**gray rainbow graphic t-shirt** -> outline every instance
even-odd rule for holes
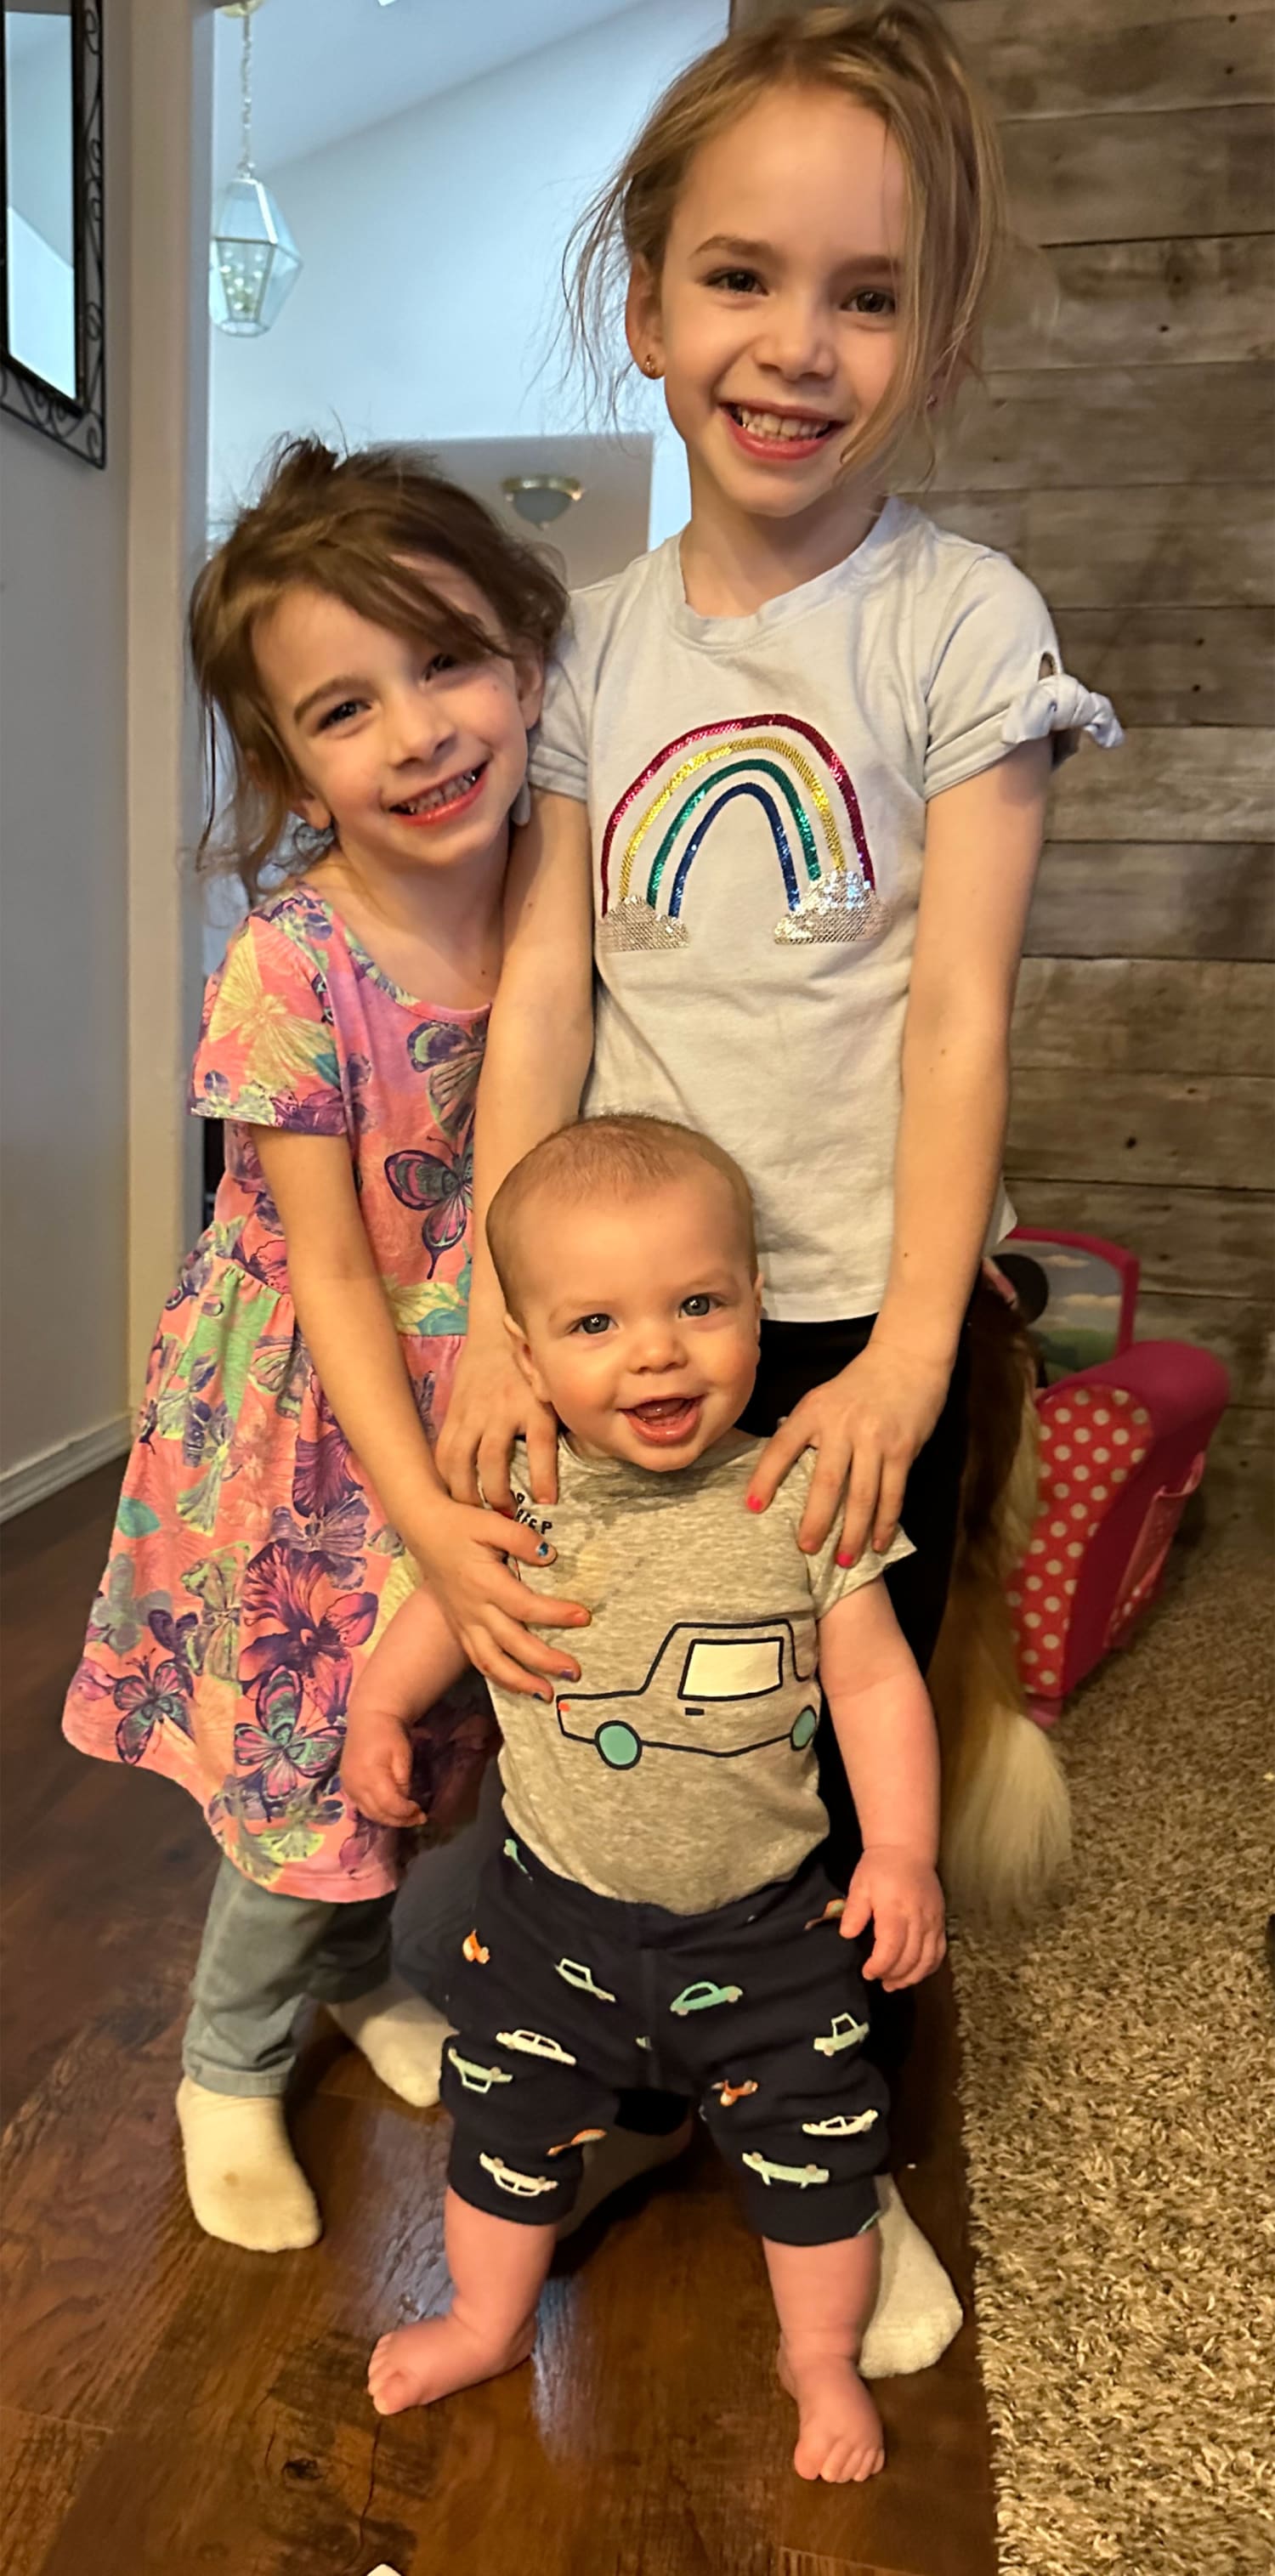
[[[532,1589],[583,1602],[593,1614],[587,1631],[554,1633],[575,1651],[582,1678],[549,1703],[491,1686],[504,1737],[500,1767],[513,1856],[520,1834],[549,1869],[607,1896],[690,1914],[708,1911],[791,1875],[828,1830],[812,1749],[818,1714],[817,1625],[837,1602],[913,1549],[901,1533],[885,1557],[868,1550],[851,1569],[835,1564],[839,1521],[818,1555],[805,1556],[796,1538],[815,1462],[809,1451],[799,1460],[766,1513],[750,1514],[744,1498],[762,1443],[734,1433],[688,1469],[668,1473],[582,1459],[560,1442],[558,1502],[543,1507],[530,1500],[525,1455],[516,1451],[512,1476],[521,1519],[549,1535],[557,1557],[547,1569],[516,1568]]]

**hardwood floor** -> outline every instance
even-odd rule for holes
[[[172,2111],[185,1992],[214,1861],[200,1816],[171,1784],[87,1762],[62,1744],[57,1715],[105,1548],[114,1489],[109,1469],[11,1524],[4,1535],[3,2187],[6,2224],[1,2523],[8,2576],[357,2576],[384,2566],[405,2576],[765,2576],[994,2576],[989,2440],[972,2324],[934,2372],[880,2387],[890,2466],[868,2490],[806,2488],[791,2471],[792,2413],[772,2380],[773,2328],[761,2264],[705,2140],[665,2179],[586,2231],[554,2271],[534,2366],[426,2413],[379,2423],[364,2394],[365,2357],[379,2330],[442,2299],[440,2212],[447,2123],[397,2104],[334,2034],[311,2036],[297,2088],[295,2135],[326,2212],[327,2234],[315,2250],[257,2258],[202,2238],[184,2208]],[[925,1992],[904,2117],[905,2194],[968,2299],[970,2278],[950,1990],[942,1978]]]

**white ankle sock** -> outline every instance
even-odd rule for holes
[[[322,2233],[322,2221],[313,2193],[290,2148],[282,2101],[272,2096],[236,2097],[209,2090],[184,2076],[176,2098],[190,2205],[200,2227],[212,2237],[251,2250],[275,2252],[311,2245]]]
[[[880,2178],[877,2187],[880,2206],[881,2279],[876,2304],[865,2334],[859,2366],[863,2378],[874,2379],[909,2374],[931,2367],[952,2342],[963,2320],[955,2291],[935,2253],[909,2215],[891,2178]]]
[[[442,2014],[398,1979],[391,1976],[383,1985],[355,2001],[327,2004],[325,2008],[341,2030],[364,2055],[382,2082],[402,2099],[417,2107],[430,2107],[438,2101],[443,2046],[453,2029]]]

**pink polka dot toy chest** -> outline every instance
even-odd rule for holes
[[[1187,1498],[1202,1482],[1208,1446],[1229,1398],[1228,1373],[1211,1353],[1182,1342],[1133,1340],[1139,1266],[1135,1255],[1100,1238],[1019,1228],[997,1253],[996,1264],[1012,1284],[1039,1354],[1039,1484],[1035,1516],[1025,1554],[1009,1578],[1008,1597],[1023,1687],[1032,1715],[1051,1724],[1063,1700],[1111,1648],[1125,1644],[1159,1589],[1169,1549]]]

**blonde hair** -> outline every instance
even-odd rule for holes
[[[899,149],[907,184],[907,228],[903,259],[901,360],[885,402],[853,432],[841,459],[846,470],[895,451],[924,418],[930,396],[942,398],[977,360],[980,321],[1007,237],[1003,167],[994,124],[956,45],[925,0],[865,0],[864,6],[821,5],[729,36],[689,66],[660,97],[616,175],[592,200],[572,233],[564,263],[571,348],[598,386],[608,379],[602,358],[629,275],[640,263],[658,284],[676,206],[694,155],[777,88],[834,90],[877,113]]]
[[[488,1242],[507,1308],[514,1313],[517,1290],[517,1256],[522,1225],[530,1205],[546,1192],[571,1205],[600,1196],[624,1202],[708,1168],[726,1182],[737,1215],[752,1277],[757,1263],[753,1204],[748,1182],[735,1160],[707,1136],[680,1124],[644,1114],[615,1114],[577,1120],[546,1137],[513,1167],[495,1193],[486,1217]]]
[[[291,588],[304,585],[326,592],[371,621],[469,662],[500,656],[544,660],[567,610],[565,589],[551,566],[466,492],[437,473],[424,453],[405,446],[379,446],[340,456],[314,438],[285,442],[273,457],[261,495],[241,516],[194,582],[188,621],[189,647],[206,725],[207,807],[196,860],[238,874],[251,904],[272,861],[283,875],[309,865],[321,843],[292,817],[301,783],[285,746],[256,665],[255,630]],[[492,612],[489,627],[466,615],[432,585],[415,561],[422,556],[444,562],[472,581]],[[217,777],[223,766],[230,773],[224,806],[219,803]]]

